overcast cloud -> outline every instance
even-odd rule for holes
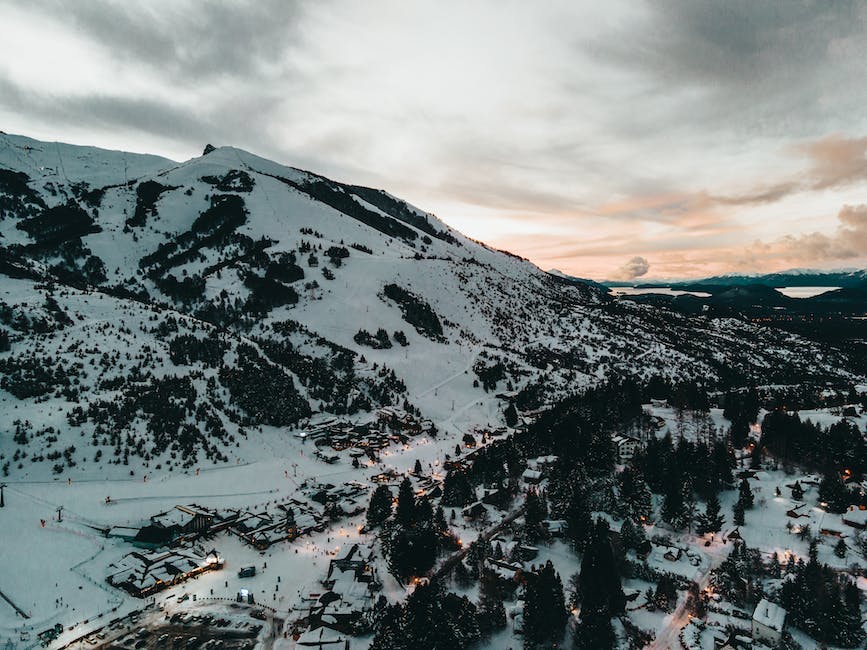
[[[808,266],[825,267],[867,265],[864,200],[867,178],[867,8],[860,2],[652,0],[606,2],[354,2],[263,0],[244,2],[0,0],[0,129],[29,136],[161,154],[180,160],[199,154],[205,143],[230,144],[341,179],[383,187],[435,213],[467,234],[531,258],[542,267],[591,277],[675,277]]]

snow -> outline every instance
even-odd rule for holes
[[[850,379],[841,360],[796,337],[774,335],[739,321],[689,321],[673,314],[662,328],[650,307],[624,304],[612,313],[592,291],[558,283],[528,262],[498,253],[457,233],[430,214],[406,206],[455,241],[433,238],[424,251],[407,243],[374,230],[274,178],[303,182],[317,177],[227,146],[180,164],[163,158],[36,141],[0,134],[0,167],[27,172],[31,187],[51,207],[74,197],[74,183],[105,189],[97,220],[102,229],[82,240],[105,263],[108,283],[144,287],[163,304],[147,304],[111,297],[93,288],[47,287],[42,283],[0,275],[0,300],[25,314],[43,314],[49,292],[74,323],[49,333],[12,333],[12,351],[0,353],[2,359],[31,353],[52,359],[61,368],[76,369],[80,396],[70,401],[59,391],[21,400],[0,389],[0,452],[10,464],[0,524],[0,590],[31,618],[24,620],[0,598],[0,641],[37,633],[59,623],[66,631],[59,645],[145,604],[105,582],[133,548],[123,539],[103,536],[102,530],[145,526],[155,514],[190,505],[265,514],[291,497],[306,501],[314,484],[361,485],[357,502],[365,505],[377,474],[405,474],[419,460],[426,475],[441,481],[443,465],[465,433],[502,427],[504,403],[497,393],[515,394],[530,383],[543,383],[552,401],[615,373],[641,377],[659,373],[671,378],[714,377],[717,362],[737,362],[764,373],[785,357],[803,371]],[[188,373],[202,401],[212,402],[207,386],[219,370],[199,364],[184,367],[171,361],[167,341],[154,333],[171,318],[178,322],[178,332],[255,345],[256,337],[274,337],[273,323],[291,318],[313,334],[286,338],[313,357],[323,355],[315,335],[358,353],[357,375],[371,379],[385,365],[406,385],[406,399],[440,430],[436,438],[423,434],[384,449],[376,462],[363,459],[355,469],[348,451],[323,450],[337,459],[332,465],[319,460],[309,433],[336,416],[318,412],[297,427],[238,426],[221,410],[218,415],[237,444],[222,448],[229,461],[219,464],[199,456],[186,468],[167,451],[148,460],[132,455],[126,463],[110,463],[111,447],[100,461],[94,458],[93,423],[72,424],[68,416],[76,405],[118,400],[134,363],[147,358],[154,377]],[[216,190],[201,178],[225,174],[230,169],[244,169],[256,183],[243,198],[250,216],[239,232],[255,240],[270,239],[269,255],[298,250],[302,240],[323,248],[346,245],[351,252],[329,281],[298,256],[307,281],[317,279],[319,290],[303,291],[297,305],[276,308],[247,331],[221,331],[165,298],[139,269],[140,259],[191,226]],[[232,600],[242,588],[283,616],[304,610],[311,594],[320,593],[331,560],[356,544],[374,550],[384,594],[393,602],[407,593],[386,571],[374,533],[362,533],[363,515],[354,515],[291,542],[279,542],[260,552],[232,533],[219,533],[209,543],[225,560],[225,566],[155,595],[153,605],[173,611],[192,607],[182,596]],[[740,531],[748,544],[769,552],[806,554],[806,542],[785,530],[790,499],[772,496],[774,488],[795,479],[778,472],[760,472],[753,483],[758,505]],[[686,535],[672,541],[687,550],[673,562],[654,544],[651,565],[702,582],[731,546]],[[395,282],[426,300],[443,321],[444,340],[427,339],[404,320],[398,307],[381,295],[385,284]],[[666,431],[692,438],[728,426],[718,408],[703,418],[680,418],[672,407],[647,406]],[[125,222],[136,206],[135,178],[178,188],[160,195],[157,214],[131,233]],[[227,267],[206,277],[205,296],[242,301],[249,295],[237,269]],[[565,582],[580,569],[580,559],[562,540],[540,547],[535,565],[551,560]],[[639,609],[628,614],[640,627],[673,636],[684,621],[682,608],[670,615]],[[362,328],[373,331],[403,331],[410,345],[377,350],[357,344],[353,336]],[[475,364],[500,361],[511,368],[508,391],[503,382],[490,392],[476,385]],[[453,527],[465,544],[509,515],[490,506],[488,523],[467,521],[456,510]],[[203,248],[201,256],[175,268],[176,274],[199,274],[223,253]],[[51,463],[33,459],[72,446],[74,463],[55,473]],[[0,221],[0,235],[6,244],[30,242],[10,218]],[[488,647],[517,646],[513,619]],[[12,441],[15,420],[28,421],[32,428],[26,446]],[[840,418],[828,409],[800,413],[826,425]],[[553,457],[541,457],[524,474],[537,481]],[[128,435],[149,442],[146,420],[136,419]],[[319,406],[302,377],[289,373],[313,408]],[[810,505],[809,522],[841,525]],[[823,542],[819,557],[839,567],[845,564]],[[376,413],[365,411],[339,421],[371,423]],[[628,579],[625,588],[644,592],[650,583]],[[734,493],[722,494],[723,512],[731,512]],[[256,566],[254,577],[238,578],[239,567]],[[531,350],[552,358],[544,363],[528,358]],[[815,490],[805,485],[809,502],[815,503]],[[225,364],[233,363],[234,348],[226,353]],[[56,260],[33,262],[39,270]],[[353,196],[374,213],[383,211]],[[647,534],[671,532],[649,526]],[[863,429],[867,416],[852,418]],[[35,433],[51,426],[56,435]],[[354,585],[342,590],[352,599]],[[23,449],[29,456],[11,461]]]
[[[753,616],[754,621],[777,632],[782,633],[784,627],[787,614],[786,610],[778,605],[763,598],[758,604]]]

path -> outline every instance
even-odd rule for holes
[[[420,398],[425,396],[435,391],[449,383],[455,379],[461,377],[471,369],[475,363],[481,347],[476,347],[473,351],[465,367],[432,386],[416,394],[415,397]]]
[[[686,605],[688,601],[688,594],[684,594],[675,610],[669,617],[665,628],[657,633],[656,637],[649,647],[653,650],[680,650],[681,646],[679,638],[680,633],[690,620],[690,616],[686,609]],[[721,563],[727,554],[708,554],[708,561],[706,566],[700,570],[694,580],[698,585],[700,593],[708,586],[711,571]]]
[[[21,617],[29,620],[30,616],[17,606],[5,593],[0,590],[0,597],[8,603]]]

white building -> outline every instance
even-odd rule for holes
[[[618,457],[621,462],[625,462],[631,460],[640,446],[640,441],[636,438],[630,436],[616,435],[612,438],[618,453]]]
[[[752,629],[754,641],[760,641],[772,647],[776,646],[781,640],[785,626],[787,611],[778,605],[763,598],[757,606],[752,619]]]
[[[522,474],[522,479],[526,484],[536,485],[540,483],[543,477],[543,475],[541,471],[530,469],[529,468],[524,470]]]

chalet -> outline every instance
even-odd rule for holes
[[[298,636],[295,642],[297,647],[312,650],[347,650],[349,647],[349,638],[326,627],[320,627],[315,629],[310,629]]]
[[[522,563],[518,562],[508,562],[504,560],[499,560],[488,557],[485,561],[486,565],[493,570],[500,579],[508,581],[519,581],[524,571],[524,567]]]
[[[522,561],[530,561],[535,559],[538,555],[539,551],[538,547],[522,544],[518,544],[515,549],[515,552]]]
[[[485,504],[494,506],[499,508],[503,508],[507,507],[509,500],[509,494],[505,489],[497,487],[491,488],[484,488],[481,500]]]
[[[174,550],[170,551],[132,552],[123,557],[114,567],[116,571],[106,579],[113,586],[123,589],[135,597],[143,598],[204,572],[222,568],[224,560],[214,549],[202,557],[188,550]]]
[[[139,529],[135,536],[131,541],[132,544],[143,548],[155,548],[168,545],[175,540],[180,533],[179,527],[175,526],[166,527],[152,524],[144,526]]]
[[[864,530],[867,526],[867,508],[853,505],[849,507],[847,511],[843,514],[842,519],[843,523],[859,530]]]
[[[801,503],[794,506],[786,512],[787,516],[794,519],[809,517],[808,513],[801,512],[801,508],[805,508],[805,504]]]
[[[180,533],[178,526],[174,525],[167,527],[156,524],[150,524],[140,528],[121,526],[114,526],[106,531],[106,537],[117,538],[140,548],[153,549],[168,545],[176,539]]]
[[[483,503],[478,501],[466,507],[461,511],[464,518],[469,520],[486,519],[488,515],[487,509]]]
[[[400,475],[396,471],[392,469],[387,470],[371,477],[371,480],[379,484],[384,484],[395,483],[400,479]]]
[[[344,557],[330,561],[328,575],[321,582],[325,590],[311,603],[309,619],[313,628],[321,626],[350,634],[372,609],[376,594],[381,587],[377,580],[374,565],[359,552],[358,544],[351,547]]]
[[[527,466],[531,469],[541,471],[543,474],[547,472],[556,464],[559,459],[559,457],[555,455],[547,455],[527,460]]]
[[[178,505],[173,509],[156,515],[151,518],[152,524],[166,528],[176,526],[180,536],[200,535],[206,533],[213,533],[227,528],[238,518],[238,511],[222,512],[192,504]]]
[[[568,528],[567,522],[564,520],[545,520],[543,523],[547,530],[549,536],[557,538],[558,537],[564,537]]]
[[[761,642],[775,648],[781,641],[785,627],[787,611],[778,605],[763,598],[757,606],[752,618],[752,628],[753,640]]]
[[[630,436],[618,435],[611,437],[617,451],[618,458],[620,462],[626,462],[632,459],[636,451],[640,448],[641,444],[638,439]]]
[[[543,480],[543,475],[541,471],[527,468],[522,474],[522,478],[523,482],[532,485],[537,485]]]
[[[835,517],[830,516],[830,513],[822,513],[818,527],[820,534],[825,536],[841,538],[846,536],[848,532],[842,521],[837,521]]]

